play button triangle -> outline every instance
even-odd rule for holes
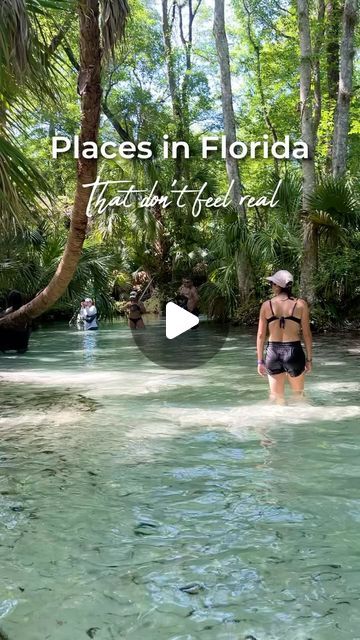
[[[172,302],[166,303],[166,337],[171,340],[199,324],[199,318],[191,313],[185,310]]]

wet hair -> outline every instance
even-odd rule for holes
[[[22,305],[23,304],[22,297],[21,293],[20,292],[16,290],[12,290],[9,294],[7,299],[8,301],[8,305],[10,308],[11,306],[14,311],[19,309]]]

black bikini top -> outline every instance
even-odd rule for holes
[[[271,300],[269,300],[270,307],[272,315],[271,317],[267,318],[267,322],[268,324],[273,321],[278,320],[279,320],[280,328],[285,328],[285,321],[287,320],[291,320],[299,324],[300,326],[301,322],[301,318],[294,316],[294,312],[297,304],[297,300],[296,300],[294,305],[290,316],[280,316],[282,317],[275,316],[273,309]]]
[[[140,305],[139,305],[136,303],[132,303],[130,306],[130,312],[133,313],[137,312],[142,313]]]

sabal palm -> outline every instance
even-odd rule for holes
[[[39,19],[52,18],[55,10],[65,20],[70,20],[78,3],[74,0],[3,0],[0,4],[0,214],[1,227],[17,226],[28,217],[41,194],[48,200],[51,195],[46,182],[35,166],[21,151],[12,132],[30,102],[33,95],[37,96],[41,85],[43,92],[53,98],[56,93],[52,86],[52,61],[47,43],[43,39],[42,33],[39,29]],[[117,37],[121,34],[125,18],[128,12],[127,0],[101,0],[101,22],[104,52],[108,53],[112,50]],[[58,22],[53,20],[49,25]]]
[[[317,187],[310,201],[311,213],[311,220],[313,224],[319,231],[320,241],[325,243],[331,247],[340,244],[344,245],[352,241],[353,233],[360,230],[360,211],[358,198],[354,192],[355,187],[348,182],[343,178],[338,178],[328,177]]]
[[[45,228],[22,232],[12,238],[11,250],[7,254],[6,246],[0,244],[0,291],[7,291],[13,288],[22,291],[27,298],[31,298],[44,288],[55,272],[64,249],[65,241],[64,235],[59,229],[55,235],[52,229]],[[113,308],[111,296],[112,274],[115,267],[122,268],[121,255],[114,256],[107,251],[105,255],[100,246],[94,246],[89,239],[85,244],[75,275],[68,287],[54,307],[63,310],[77,308],[85,292],[96,299],[97,305],[102,316],[110,316]]]
[[[267,292],[262,277],[268,272],[281,268],[289,268],[297,278],[299,274],[302,250],[302,230],[299,220],[298,212],[301,199],[301,182],[296,174],[289,174],[284,179],[278,195],[279,204],[272,214],[269,210],[260,224],[254,224],[253,229],[245,233],[243,228],[234,217],[225,221],[215,234],[216,238],[210,248],[209,265],[209,278],[210,284],[204,287],[203,295],[209,308],[213,307],[217,300],[221,299],[228,315],[232,314],[236,306],[236,250],[240,245],[245,245],[255,267],[255,272],[258,277],[257,293],[260,298]],[[360,228],[360,213],[355,188],[343,179],[328,178],[318,185],[310,201],[311,223],[316,226],[320,243],[326,251],[320,253],[326,255],[335,246],[349,247],[358,240]],[[273,191],[274,185],[269,182],[269,191]]]
[[[5,79],[6,92],[3,102],[14,88],[16,73],[21,78],[30,78],[32,73],[31,62],[32,45],[31,38],[31,14],[38,11],[78,5],[80,32],[80,73],[85,84],[81,91],[82,114],[80,139],[96,141],[99,123],[101,91],[100,80],[100,63],[102,52],[105,57],[112,51],[117,39],[122,35],[129,8],[126,0],[89,0],[80,0],[76,3],[65,0],[16,0],[15,3],[6,0],[3,4],[4,15],[14,27],[0,32],[2,73]],[[97,169],[96,160],[85,160],[78,165],[76,194],[67,244],[55,274],[43,291],[31,302],[10,317],[0,321],[6,324],[26,318],[36,317],[52,305],[65,291],[75,272],[85,237],[87,222],[86,211],[89,195],[88,190],[84,190],[82,185],[94,181]],[[18,58],[15,62],[16,50],[12,52],[13,44],[18,42],[17,36],[20,29],[26,36],[24,46],[18,45]],[[22,164],[23,173],[29,171],[25,160]],[[99,25],[102,32],[102,43],[100,42]],[[0,194],[4,203],[7,194]],[[10,14],[13,8],[16,14]]]
[[[63,11],[74,10],[74,3],[70,0],[2,0],[0,7],[0,209],[1,231],[18,226],[33,216],[39,198],[43,197],[48,201],[51,194],[45,180],[31,161],[23,154],[16,141],[16,132],[31,105],[32,97],[38,95],[40,86],[44,94],[55,96],[51,84],[51,59],[47,51],[47,45],[39,28],[39,19],[44,20],[50,17],[50,10]]]

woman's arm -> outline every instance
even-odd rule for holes
[[[267,324],[265,312],[265,303],[263,303],[260,310],[258,326],[257,339],[257,350],[258,372],[260,375],[265,376],[266,374],[266,370],[263,357],[264,353],[264,346],[266,338],[267,332]]]
[[[306,352],[307,359],[306,366],[306,371],[310,373],[312,366],[312,335],[310,325],[309,308],[306,302],[303,300],[303,306],[301,320],[301,326]]]

